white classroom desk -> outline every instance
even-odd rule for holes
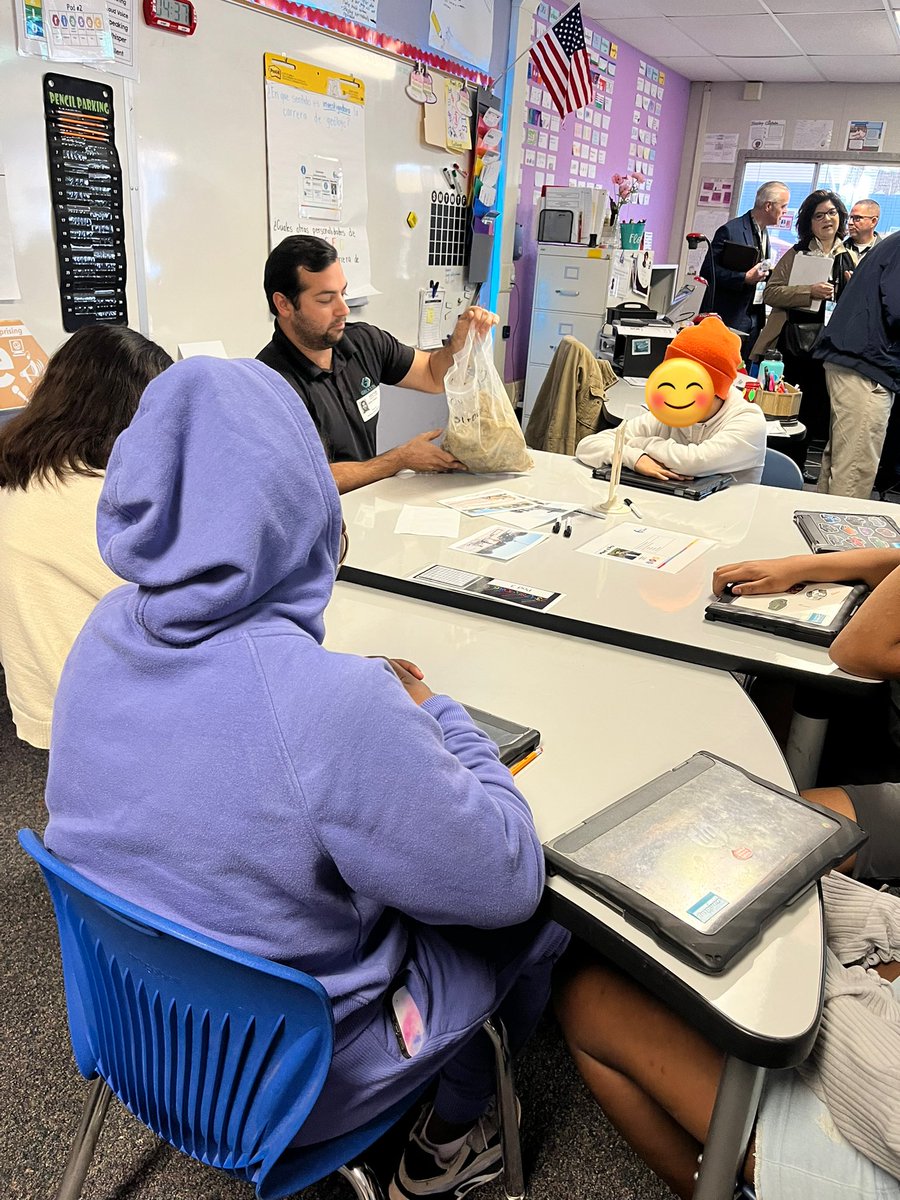
[[[326,613],[326,647],[336,651],[406,657],[420,665],[431,688],[511,720],[534,725],[542,732],[543,754],[519,774],[516,781],[532,807],[540,838],[545,842],[704,748],[786,788],[793,784],[775,740],[745,693],[729,674],[520,626],[340,582]],[[731,1199],[738,1156],[754,1113],[764,1067],[791,1066],[806,1057],[815,1035],[821,1006],[824,957],[820,904],[812,888],[765,930],[754,946],[719,976],[706,975],[681,962],[602,903],[559,877],[551,877],[546,888],[549,912],[611,958],[717,1043],[728,1055],[724,1086],[720,1090],[712,1134],[707,1146],[697,1200]]]
[[[341,496],[349,536],[349,553],[340,577],[369,586],[422,597],[438,603],[702,665],[861,693],[873,685],[836,669],[824,648],[704,619],[714,566],[730,562],[802,553],[809,548],[792,520],[795,510],[886,511],[896,516],[896,506],[752,485],[735,486],[697,502],[634,488],[620,489],[639,506],[641,523],[716,538],[717,544],[676,574],[655,572],[620,561],[577,553],[578,548],[614,523],[638,521],[630,512],[601,520],[585,514],[574,517],[571,538],[556,534],[507,563],[448,549],[454,539],[394,533],[402,505],[436,506],[441,499],[500,487],[547,500],[571,500],[587,508],[607,497],[608,483],[592,480],[590,469],[565,456],[532,451],[536,466],[532,473],[514,476],[426,475],[401,474]],[[408,577],[433,562],[565,594],[549,611],[537,612],[502,602],[408,582]],[[488,518],[461,518],[460,539],[496,522]]]
[[[631,383],[625,378],[621,378],[605,392],[603,403],[605,413],[617,423],[636,415],[639,410],[646,410],[644,381],[637,385]],[[803,436],[807,427],[799,420],[788,426],[784,426],[778,419],[767,420],[767,439],[773,441],[776,449],[779,441],[783,442]]]

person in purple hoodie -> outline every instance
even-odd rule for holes
[[[390,1189],[393,1198],[459,1194],[501,1173],[501,1153],[493,1108],[493,1056],[480,1024],[495,1010],[504,1019],[514,1048],[524,1043],[548,1000],[551,970],[569,935],[535,915],[544,883],[543,853],[529,809],[492,743],[453,699],[432,693],[415,669],[324,649],[324,617],[339,563],[342,525],[338,493],[313,421],[283,378],[259,362],[194,358],[171,367],[147,388],[133,422],[114,443],[98,510],[98,539],[103,559],[127,583],[99,601],[64,666],[54,710],[47,797],[47,847],[92,880],[130,901],[237,947],[293,966],[318,978],[331,996],[336,1026],[334,1060],[322,1094],[296,1141],[306,1145],[359,1126],[437,1074],[436,1098],[419,1116]],[[395,1033],[391,1015],[398,1000],[404,1005],[403,1032]]]

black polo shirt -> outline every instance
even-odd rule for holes
[[[381,383],[396,384],[404,378],[412,366],[416,351],[379,328],[360,322],[346,324],[344,335],[332,351],[332,366],[330,370],[320,368],[297,349],[276,324],[272,340],[256,357],[283,376],[298,393],[312,417],[330,460],[335,462],[368,460],[376,456],[376,435]]]

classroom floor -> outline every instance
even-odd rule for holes
[[[54,1194],[79,1117],[85,1083],[75,1069],[69,1044],[55,930],[50,903],[35,866],[19,849],[14,834],[22,825],[42,830],[46,821],[42,797],[47,755],[16,740],[0,672],[0,872],[2,896],[2,1003],[0,1007],[0,1178],[4,1200],[46,1200]],[[591,1100],[570,1062],[555,1024],[547,1017],[519,1062],[518,1085],[523,1108],[524,1146],[530,1200],[568,1200],[579,1195],[596,1200],[667,1200],[671,1194],[627,1148]],[[187,1159],[162,1144],[115,1101],[110,1108],[82,1200],[252,1200],[254,1189]],[[351,1200],[352,1190],[336,1177],[303,1193],[310,1200]],[[389,1172],[403,1147],[384,1146],[376,1164]],[[487,1200],[502,1200],[501,1186],[493,1184],[477,1192]]]

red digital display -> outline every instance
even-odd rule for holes
[[[148,25],[186,36],[192,35],[196,27],[195,5],[188,0],[144,0],[143,9],[145,21]]]

